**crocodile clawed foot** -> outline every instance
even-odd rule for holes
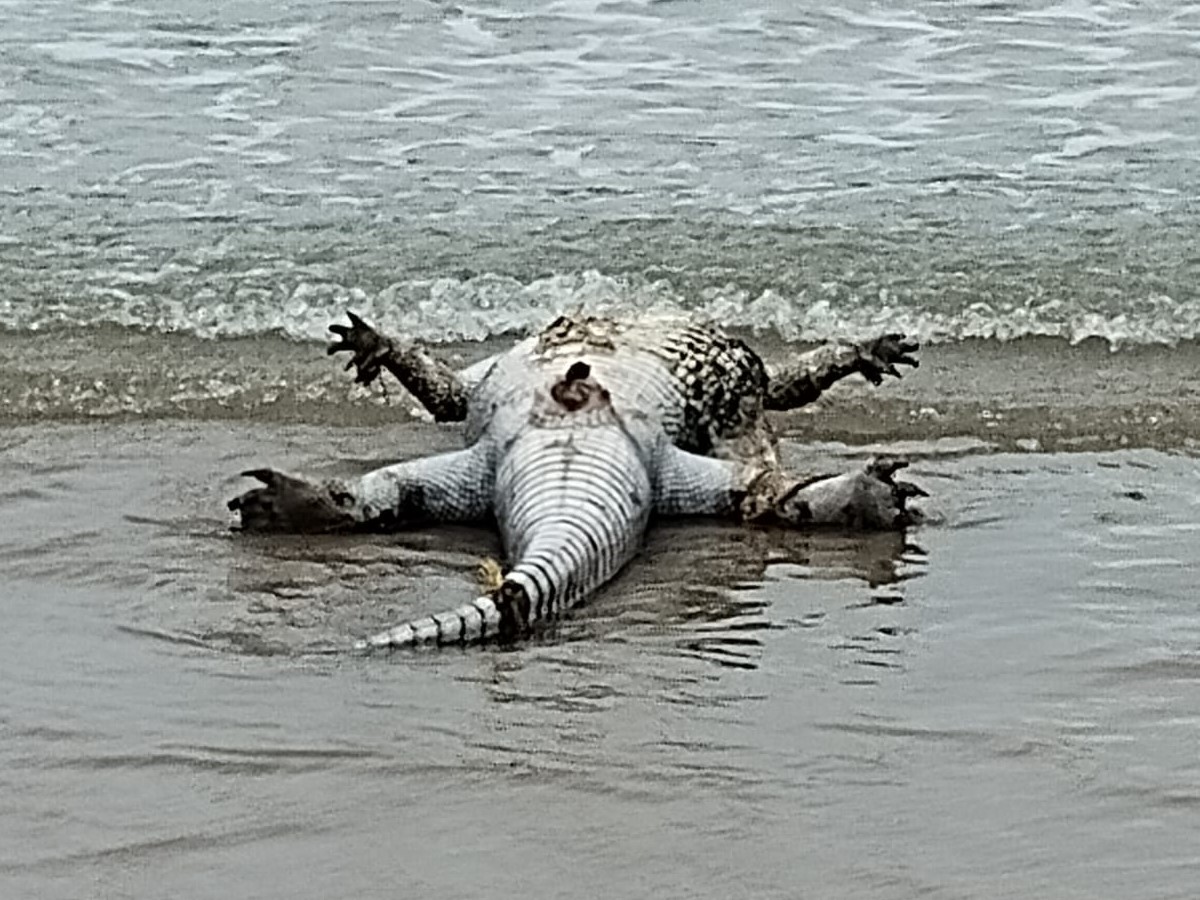
[[[919,349],[919,341],[900,333],[891,333],[859,345],[859,356],[856,369],[875,386],[881,384],[885,376],[900,378],[902,373],[896,367],[901,365],[915,368],[919,366],[919,361],[914,355]]]
[[[910,464],[902,457],[879,457],[871,460],[858,471],[832,476],[824,476],[797,483],[779,496],[773,505],[774,515],[783,522],[799,525],[830,525],[865,530],[896,530],[921,522],[924,517],[920,510],[909,506],[910,499],[928,496],[927,492],[911,482],[895,481],[894,473]]]
[[[341,530],[354,526],[354,519],[346,508],[348,496],[340,492],[335,484],[318,484],[271,469],[255,469],[242,472],[243,476],[255,478],[262,483],[261,487],[251,489],[228,501],[227,507],[240,515],[240,530],[263,532],[301,532],[314,533]]]
[[[331,355],[348,351],[351,355],[345,366],[345,370],[356,369],[356,382],[366,385],[372,383],[380,374],[383,361],[393,349],[389,341],[353,312],[346,311],[351,325],[331,324],[328,329],[339,339],[327,347],[327,353]]]

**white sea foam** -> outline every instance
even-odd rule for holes
[[[828,284],[813,297],[806,289],[789,295],[770,288],[757,293],[727,283],[685,293],[667,279],[615,276],[593,271],[550,275],[525,282],[498,274],[402,280],[375,291],[334,283],[304,280],[287,289],[242,288],[224,296],[203,288],[187,299],[156,297],[135,281],[93,289],[87,303],[47,304],[41,308],[0,300],[0,325],[16,331],[36,331],[50,327],[115,325],[218,339],[277,333],[299,340],[325,340],[328,326],[352,310],[391,333],[434,342],[482,340],[497,335],[531,331],[563,313],[616,316],[688,314],[794,343],[865,337],[888,331],[903,331],[931,344],[976,339],[1010,341],[1032,336],[1056,337],[1074,343],[1097,337],[1117,348],[1130,345],[1169,344],[1200,338],[1200,302],[1179,302],[1163,293],[1125,299],[1116,313],[1093,309],[1065,297],[1037,297],[1025,301],[972,302],[958,309],[924,307],[881,288],[865,295]]]

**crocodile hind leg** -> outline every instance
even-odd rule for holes
[[[357,530],[390,530],[430,522],[465,522],[483,519],[491,509],[494,475],[493,457],[487,446],[479,443],[468,449],[394,464],[368,473],[356,479],[317,482],[269,469],[252,470],[242,473],[263,483],[229,501],[228,508],[238,514],[243,531],[310,533]]]
[[[731,459],[722,459],[699,455],[676,448],[664,441],[657,454],[654,490],[654,510],[657,515],[674,516],[700,515],[738,518],[750,484],[755,482],[760,470]]]
[[[879,385],[885,376],[900,377],[899,365],[917,367],[920,363],[913,355],[919,348],[919,342],[897,332],[879,338],[855,344],[828,344],[803,354],[791,364],[768,370],[769,380],[764,399],[765,409],[780,411],[795,409],[812,402],[838,381],[852,374],[861,374],[874,385]]]
[[[347,312],[350,325],[332,324],[328,329],[339,339],[326,349],[329,354],[348,352],[351,356],[346,365],[347,370],[355,368],[357,382],[366,385],[376,380],[385,367],[439,422],[458,422],[466,418],[471,381],[418,343],[401,341],[382,335],[353,312]]]

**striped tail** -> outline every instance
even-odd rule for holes
[[[450,611],[417,619],[395,626],[356,643],[355,649],[361,651],[416,646],[426,644],[445,644],[478,642],[501,636],[506,618],[501,611],[501,606],[490,596],[482,596],[470,603],[466,603]]]
[[[597,439],[592,446],[605,452],[594,455],[583,467],[577,449],[569,467],[557,466],[551,454],[535,453],[502,473],[498,483],[512,501],[498,504],[506,545],[518,558],[495,593],[481,596],[452,610],[402,623],[355,644],[359,650],[474,643],[496,639],[513,639],[572,608],[608,581],[635,555],[642,541],[649,513],[651,489],[640,459],[635,454],[625,455],[618,444]]]
[[[635,555],[642,541],[654,498],[642,439],[613,412],[607,393],[590,376],[588,365],[577,363],[536,404],[527,427],[507,447],[496,471],[494,509],[509,558],[515,560],[497,591],[451,611],[401,624],[358,644],[361,649],[476,642],[517,637],[574,606],[605,584]]]

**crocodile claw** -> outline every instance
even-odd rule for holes
[[[330,355],[348,351],[351,355],[345,366],[345,370],[356,369],[356,382],[365,385],[371,383],[379,376],[383,360],[391,349],[389,342],[372,327],[352,311],[346,311],[351,325],[331,324],[328,330],[339,339],[328,346],[326,352]]]
[[[883,456],[871,458],[866,467],[866,473],[873,477],[891,484],[895,473],[903,468],[907,468],[910,464],[906,458],[897,456]]]
[[[913,354],[919,350],[919,341],[897,332],[888,334],[859,345],[858,371],[874,385],[882,383],[884,376],[902,377],[896,366],[902,365],[914,368],[919,367],[919,361]]]

